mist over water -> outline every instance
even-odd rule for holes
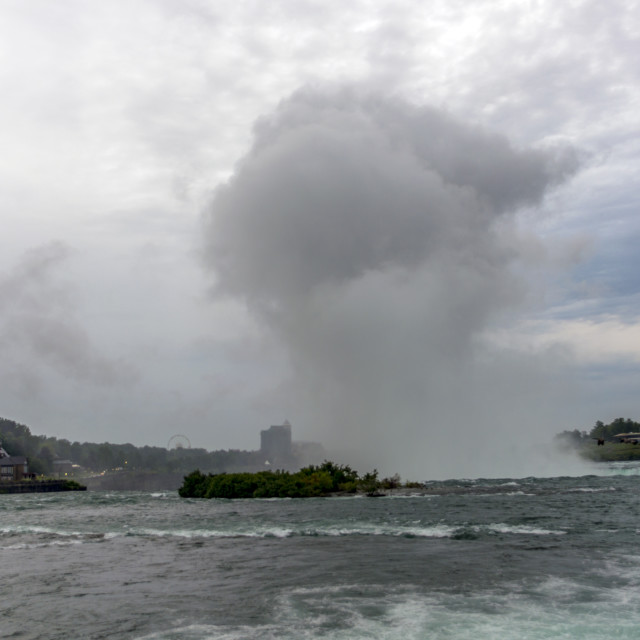
[[[259,324],[277,339],[289,358],[290,374],[273,395],[271,404],[304,428],[304,437],[322,441],[330,450],[349,451],[350,461],[362,467],[374,465],[384,473],[402,472],[420,478],[559,474],[552,455],[534,448],[561,428],[575,390],[567,382],[571,364],[564,353],[527,354],[494,345],[486,336],[507,317],[526,310],[527,285],[518,275],[518,264],[540,254],[538,240],[517,231],[516,215],[523,207],[536,208],[551,189],[569,178],[579,166],[572,149],[516,149],[503,136],[457,120],[441,110],[415,106],[364,91],[317,89],[298,92],[255,125],[253,146],[238,165],[232,178],[215,192],[205,216],[205,262],[214,275],[217,293],[242,299]]]

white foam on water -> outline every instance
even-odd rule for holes
[[[122,537],[124,534],[120,532],[108,532],[104,534],[104,539],[109,540],[117,538]]]
[[[0,527],[0,535],[6,535],[9,539],[6,544],[0,545],[0,549],[13,550],[33,549],[57,546],[67,546],[105,540],[105,536],[101,533],[73,531],[33,525],[14,525]],[[21,542],[11,542],[14,537],[20,538]]]
[[[311,530],[307,530],[307,535],[313,533],[315,535],[338,536],[368,535],[379,536],[395,536],[400,537],[404,536],[430,538],[436,538],[451,537],[456,530],[456,527],[445,525],[421,526],[386,525],[366,523],[358,523],[348,527],[339,527],[319,528]]]
[[[415,492],[417,493],[399,494],[394,494],[383,496],[381,497],[384,499],[398,500],[399,499],[426,499],[428,500],[442,497],[442,494],[424,494]]]
[[[629,550],[621,548],[619,557],[611,556],[598,568],[598,573],[604,577],[613,578],[632,584],[638,591],[638,605],[640,609],[640,556],[634,554]]]
[[[597,488],[587,487],[580,487],[578,488],[566,489],[566,493],[597,493],[617,491],[616,487]]]
[[[456,532],[457,527],[446,525],[434,525],[436,526],[424,527],[404,527],[394,535],[432,538],[442,538],[451,537]]]
[[[510,525],[503,523],[496,523],[484,525],[453,525],[441,524],[423,525],[416,521],[409,525],[363,522],[342,525],[336,524],[327,526],[315,525],[298,528],[283,526],[263,526],[250,529],[246,528],[238,529],[164,529],[148,527],[136,527],[128,529],[123,533],[115,533],[105,534],[104,538],[111,538],[119,535],[168,538],[172,537],[190,539],[205,538],[287,538],[296,536],[307,537],[376,536],[410,537],[421,538],[446,538],[453,537],[461,531],[467,530],[480,535],[484,533],[508,535],[565,535],[566,531],[548,529],[524,525]]]
[[[0,534],[42,534],[53,535],[63,537],[79,536],[86,535],[79,531],[69,531],[44,527],[35,525],[13,525],[15,526],[4,527],[0,527]]]
[[[294,531],[292,529],[284,528],[271,528],[265,531],[260,531],[255,534],[250,534],[251,536],[256,537],[262,537],[285,538],[294,535]]]
[[[242,529],[177,529],[169,530],[144,527],[135,527],[127,530],[126,534],[132,536],[167,537],[188,538],[186,539],[201,538],[283,538],[290,537],[296,533],[293,529],[278,527],[263,527],[252,530]]]
[[[0,550],[14,551],[19,550],[24,550],[57,546],[66,546],[82,544],[86,541],[83,540],[52,540],[54,541],[35,543],[18,543],[12,545],[0,546]]]
[[[509,525],[502,523],[497,523],[495,524],[487,525],[486,529],[495,533],[508,534],[544,535],[565,535],[567,531],[557,530],[551,530],[540,528],[523,525]],[[479,531],[483,528],[481,527],[473,527]]]
[[[261,626],[257,627],[241,626],[228,626],[195,624],[193,625],[179,626],[175,628],[138,637],[136,640],[207,640],[211,639],[220,640],[237,640],[257,638],[263,638],[268,639],[277,637],[269,633],[269,627]]]
[[[619,461],[603,464],[598,463],[593,470],[594,475],[603,476],[633,476],[640,475],[640,461],[636,460],[630,461]]]
[[[273,619],[267,624],[229,626],[219,625],[179,625],[175,628],[142,637],[137,640],[254,640],[324,638],[328,640],[361,640],[373,638],[387,640],[553,640],[560,638],[567,640],[637,640],[640,623],[637,593],[625,598],[620,589],[605,589],[603,595],[598,588],[558,578],[550,578],[536,583],[515,583],[500,591],[462,593],[438,592],[420,594],[409,586],[390,589],[380,586],[357,585],[310,589],[294,589],[284,593],[276,600]]]
[[[363,522],[346,525],[310,526],[298,529],[284,526],[266,526],[253,529],[164,529],[148,527],[132,527],[121,533],[113,532],[105,535],[105,539],[123,535],[168,538],[172,537],[189,539],[202,538],[286,538],[295,536],[324,537],[355,536],[384,536],[434,538],[450,537],[457,531],[458,527],[440,524],[428,526],[419,526],[416,522],[410,526],[391,524],[381,524]]]

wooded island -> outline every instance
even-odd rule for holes
[[[319,465],[311,465],[296,472],[278,471],[262,471],[255,473],[204,474],[197,470],[185,477],[183,485],[179,490],[179,496],[186,498],[285,498],[318,497],[342,493],[352,494],[361,493],[371,496],[382,495],[382,490],[404,487],[423,487],[420,483],[401,483],[398,475],[380,480],[376,469],[361,476],[347,465],[340,465],[330,461],[326,461]]]

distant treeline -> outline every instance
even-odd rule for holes
[[[97,472],[117,470],[150,471],[165,473],[186,473],[196,468],[217,472],[234,471],[263,468],[264,461],[259,451],[222,450],[209,452],[204,449],[185,448],[171,449],[149,446],[137,447],[131,444],[89,443],[71,442],[65,439],[33,435],[28,426],[0,417],[0,445],[11,455],[28,457],[29,470],[37,474],[51,474],[54,470],[54,460],[68,460],[87,470]]]
[[[377,471],[369,472],[361,476],[347,465],[340,465],[330,461],[324,461],[320,466],[311,465],[293,473],[285,471],[262,471],[254,473],[204,474],[197,470],[185,477],[183,485],[179,490],[179,496],[186,498],[283,498],[320,497],[339,492],[351,493],[362,492],[368,495],[375,495],[382,490],[396,488],[400,486],[416,487],[421,485],[417,483],[407,483],[402,486],[398,475],[380,480]]]
[[[590,459],[607,461],[618,460],[631,460],[640,459],[640,440],[631,439],[627,442],[621,442],[619,438],[614,437],[619,434],[640,433],[640,423],[627,418],[617,418],[607,425],[601,421],[597,421],[589,431],[576,429],[572,430],[566,430],[556,435],[556,443],[565,450],[575,450],[583,456]]]

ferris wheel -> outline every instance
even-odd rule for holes
[[[191,449],[191,444],[188,438],[185,435],[177,434],[172,436],[169,440],[167,445],[167,449]]]

